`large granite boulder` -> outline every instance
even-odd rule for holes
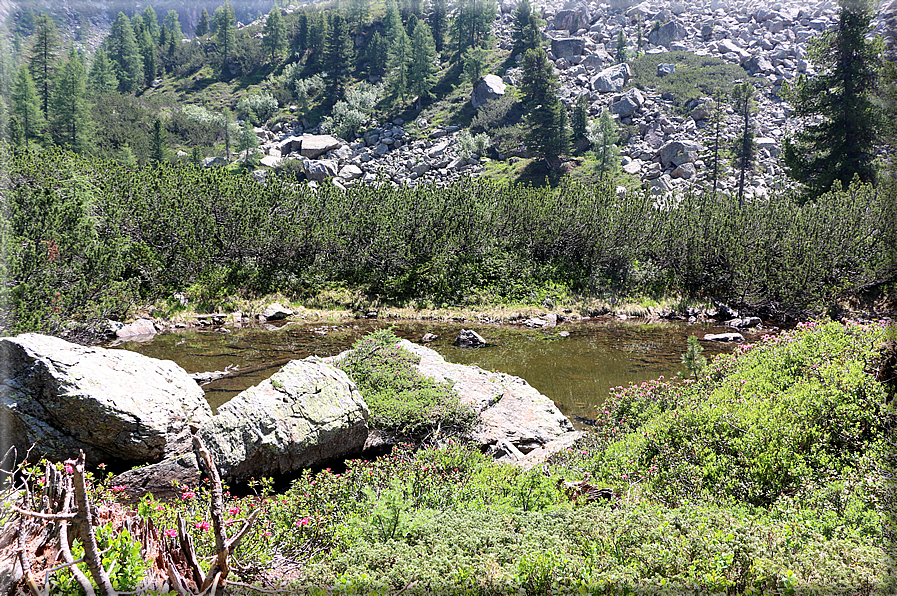
[[[633,88],[628,91],[616,102],[611,107],[612,114],[616,114],[622,117],[629,117],[641,107],[646,100],[640,90],[636,88]]]
[[[676,140],[665,144],[660,148],[659,153],[662,165],[665,169],[673,167],[679,166],[685,163],[692,163],[696,161],[700,150],[700,145],[696,142],[684,140]]]
[[[303,167],[306,175],[309,180],[318,181],[322,181],[334,177],[338,174],[338,162],[334,160],[308,160],[303,162]]]
[[[558,11],[554,18],[553,27],[556,30],[565,30],[574,33],[581,29],[589,29],[591,22],[591,17],[588,6],[583,4],[572,10],[562,10]],[[559,55],[555,54],[556,58]]]
[[[483,77],[474,88],[471,100],[472,106],[477,109],[489,102],[502,96],[505,94],[506,86],[500,77],[491,74]]]
[[[620,92],[628,82],[631,76],[631,72],[628,64],[623,63],[615,65],[604,70],[597,74],[591,81],[591,85],[593,90],[601,92]]]
[[[525,454],[575,431],[572,424],[560,411],[552,400],[540,393],[523,379],[503,373],[489,372],[474,366],[450,363],[432,349],[402,339],[400,345],[406,350],[420,357],[417,368],[424,375],[438,381],[450,381],[462,402],[469,405],[479,412],[480,422],[472,438],[487,450],[506,443]]]
[[[0,454],[15,444],[20,457],[34,443],[34,454],[58,461],[76,456],[83,449],[89,462],[140,464],[159,461],[169,456],[181,454],[189,450],[189,421],[206,422],[212,414],[202,390],[182,368],[170,361],[159,360],[128,351],[76,345],[58,338],[36,334],[24,334],[16,337],[0,339]]]
[[[663,46],[669,48],[672,42],[685,39],[687,32],[684,26],[677,21],[671,21],[655,29],[648,34],[648,39],[651,44],[659,46]]]
[[[302,156],[311,159],[315,159],[326,152],[340,147],[341,143],[338,139],[330,135],[303,135],[301,138],[301,147],[300,152]]]
[[[344,372],[314,357],[290,362],[267,380],[242,392],[220,407],[217,414],[198,431],[210,450],[223,477],[235,481],[287,473],[360,452],[368,435],[367,420],[370,413],[356,386]]]
[[[560,38],[551,40],[551,49],[555,59],[563,58],[569,61],[575,57],[582,56],[585,50],[585,39],[574,37],[569,38]]]

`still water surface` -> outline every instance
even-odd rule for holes
[[[517,326],[487,326],[409,321],[363,321],[334,325],[319,323],[288,324],[276,329],[257,327],[233,329],[229,332],[193,330],[159,335],[147,343],[128,342],[117,346],[157,358],[172,360],[191,373],[223,370],[228,367],[237,372],[203,386],[210,404],[215,409],[241,391],[268,378],[288,361],[313,355],[329,357],[349,348],[357,339],[374,330],[390,326],[397,336],[417,342],[427,331],[440,337],[428,345],[451,362],[476,365],[487,370],[496,370],[521,377],[553,400],[568,417],[595,418],[595,412],[612,387],[664,376],[669,377],[684,369],[680,361],[688,336],[725,331],[722,327],[677,322],[651,323],[610,320],[583,320],[544,330],[528,329]],[[474,329],[489,342],[489,346],[477,349],[463,349],[451,345],[461,328]],[[733,349],[731,345],[702,342],[707,356]],[[561,337],[561,331],[569,332],[569,337]]]

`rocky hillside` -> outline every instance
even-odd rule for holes
[[[756,82],[758,110],[754,120],[758,157],[746,196],[764,196],[783,180],[779,157],[782,141],[799,123],[790,118],[791,107],[780,95],[783,84],[802,74],[814,74],[807,57],[808,43],[815,36],[837,25],[838,5],[830,0],[767,3],[752,1],[612,0],[608,3],[548,2],[539,8],[547,24],[543,33],[560,82],[559,96],[570,109],[580,95],[587,96],[591,118],[608,107],[619,121],[624,138],[621,149],[623,171],[639,178],[644,186],[662,194],[700,180],[705,165],[701,154],[707,139],[711,101],[708,93],[681,104],[682,97],[662,89],[680,71],[690,75],[715,77],[707,85],[725,89],[741,79]],[[415,130],[425,130],[427,134],[409,137],[403,120],[398,119],[373,128],[357,139],[341,140],[330,137],[325,150],[319,150],[318,138],[301,135],[321,131],[298,124],[258,130],[265,166],[276,166],[283,159],[298,158],[308,178],[317,181],[332,177],[339,186],[385,179],[395,184],[446,183],[463,174],[476,175],[483,169],[481,157],[459,153],[459,127],[428,128],[426,120],[415,122]],[[474,90],[474,106],[483,105],[505,93],[504,84],[515,85],[519,80],[520,68],[510,68],[496,85],[497,77],[489,77]],[[883,4],[874,25],[891,52],[897,47],[894,31],[897,24],[897,0]],[[510,51],[514,0],[504,0],[492,29],[501,50]],[[732,109],[728,107],[723,128],[724,141],[731,145],[741,126]],[[622,31],[630,58],[627,64],[616,64],[617,38]],[[734,171],[723,171],[722,190],[731,190],[735,184]],[[721,75],[704,73],[699,62],[720,65]],[[637,48],[640,26],[643,44]]]

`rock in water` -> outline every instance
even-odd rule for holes
[[[368,434],[367,422],[369,411],[355,385],[343,371],[312,357],[302,360],[291,361],[269,379],[239,394],[219,408],[217,415],[198,431],[214,456],[223,477],[235,481],[291,472],[361,451]]]
[[[183,369],[171,361],[154,359],[134,352],[76,345],[58,338],[36,334],[24,334],[0,340],[0,453],[5,453],[10,445],[16,445],[20,459],[32,444],[36,445],[32,458],[36,455],[59,461],[76,456],[82,448],[89,462],[143,464],[190,451],[188,421],[205,422],[213,415],[202,390]]]
[[[460,347],[475,348],[483,347],[487,345],[486,340],[473,330],[462,329],[460,332],[453,345]]]

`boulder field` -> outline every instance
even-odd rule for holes
[[[224,480],[231,482],[288,474],[361,453],[369,437],[369,410],[353,381],[332,363],[340,358],[322,359],[314,357],[291,361],[267,380],[238,394],[213,414],[196,382],[178,365],[124,350],[79,346],[54,337],[28,334],[0,340],[0,447],[18,460],[42,457],[58,461],[74,457],[83,449],[89,463],[134,468],[116,477],[113,483],[124,486],[131,497],[151,491],[158,496],[174,494],[173,482],[188,484],[195,482],[198,472],[189,432],[192,425],[213,454]],[[470,438],[499,460],[529,465],[551,451],[554,443],[568,444],[579,435],[553,402],[520,378],[448,362],[432,349],[403,340],[402,347],[421,358],[417,369],[425,376],[451,383],[463,402],[477,410],[481,421]]]

